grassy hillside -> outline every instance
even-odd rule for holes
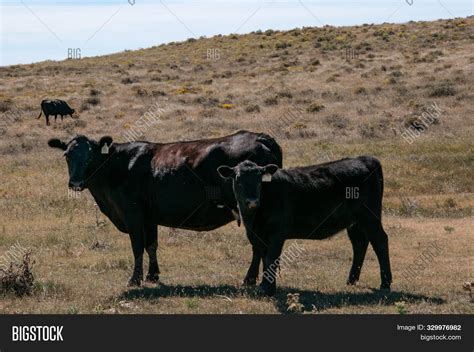
[[[32,295],[20,298],[6,293],[0,300],[0,312],[64,312],[257,313],[287,312],[287,293],[299,293],[304,311],[332,313],[396,313],[404,303],[407,312],[474,312],[462,284],[472,279],[473,199],[473,117],[474,17],[461,19],[413,23],[294,29],[196,39],[140,50],[93,58],[0,67],[0,252],[5,258],[15,243],[33,251],[36,284]],[[359,286],[350,289],[344,285],[353,252],[345,233],[323,242],[305,241],[306,255],[282,272],[276,299],[259,298],[253,290],[239,287],[251,255],[244,231],[234,223],[208,234],[163,228],[159,229],[162,286],[130,291],[125,287],[133,262],[128,236],[121,235],[94,206],[88,191],[76,196],[67,192],[67,167],[60,153],[48,148],[45,141],[53,137],[69,138],[77,133],[97,138],[107,133],[121,142],[145,114],[156,110],[156,106],[164,110],[140,139],[163,142],[220,136],[244,129],[271,133],[283,147],[286,166],[303,165],[363,154],[375,155],[382,161],[385,177],[384,224],[389,235],[394,281],[392,294],[371,291],[378,286],[378,266],[372,250],[368,255]],[[37,121],[42,98],[62,98],[79,112],[79,118],[45,125],[44,117]],[[406,280],[401,274],[433,240],[444,250],[413,280]],[[439,113],[421,128],[416,124],[435,106]],[[419,137],[405,140],[407,127],[419,132]]]

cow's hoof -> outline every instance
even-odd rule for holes
[[[131,278],[129,281],[127,286],[130,287],[139,287],[141,284],[141,279],[135,278]]]
[[[147,282],[154,283],[158,283],[159,281],[159,276],[156,272],[156,274],[147,274],[146,279]]]
[[[348,279],[346,283],[347,285],[354,286],[357,284],[358,280],[359,279]]]
[[[257,282],[257,278],[254,278],[246,277],[243,282],[243,285],[246,286],[255,286]]]
[[[381,284],[380,289],[381,291],[390,292],[391,288],[390,289],[390,284]]]
[[[274,284],[269,283],[265,281],[263,281],[260,286],[265,296],[271,297],[275,295],[276,289],[276,285]]]

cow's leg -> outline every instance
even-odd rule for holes
[[[46,120],[46,125],[49,126],[50,125],[49,120],[49,115],[47,114],[45,114]]]
[[[148,225],[146,228],[146,235],[145,248],[149,257],[149,267],[148,272],[146,277],[146,281],[153,282],[159,282],[159,272],[160,274],[157,257],[158,240],[157,235],[158,231],[156,225]]]
[[[252,260],[249,268],[243,283],[245,285],[252,286],[256,284],[258,276],[260,264],[261,256],[259,250],[254,246],[252,246],[252,250],[253,252],[252,256]]]
[[[277,237],[270,243],[263,259],[263,275],[261,285],[261,287],[267,296],[274,296],[276,289],[276,278],[279,267],[279,257],[280,257],[284,242]]]
[[[56,124],[57,119],[57,115],[55,115],[55,120],[54,120]]]
[[[61,115],[61,122],[63,122],[63,115]]]
[[[353,250],[353,260],[352,265],[347,282],[350,285],[354,285],[359,279],[361,270],[369,243],[369,241],[366,234],[363,230],[358,224],[354,224],[353,226],[347,229],[348,234],[352,244]]]
[[[138,230],[130,233],[131,244],[134,256],[134,268],[132,276],[128,284],[130,286],[139,286],[143,278],[143,264],[144,242],[143,230]]]

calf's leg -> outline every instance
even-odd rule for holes
[[[392,281],[392,276],[389,257],[388,237],[383,228],[381,223],[377,232],[375,233],[373,238],[369,238],[371,244],[377,256],[380,266],[381,284],[380,288],[383,289],[390,290],[390,286]]]
[[[354,285],[359,279],[361,270],[369,243],[369,241],[366,234],[363,230],[358,224],[354,224],[353,226],[347,229],[348,234],[351,241],[352,246],[353,250],[353,260],[352,265],[347,282],[348,285]]]
[[[284,240],[274,239],[269,245],[265,255],[263,258],[263,276],[261,284],[262,289],[267,296],[274,296],[276,289],[276,276],[279,266],[279,258],[281,254],[284,243]]]
[[[259,271],[261,256],[258,249],[254,246],[252,246],[252,251],[253,251],[251,263],[243,283],[245,285],[251,286],[255,285],[257,280]]]
[[[392,276],[389,257],[388,237],[380,221],[373,221],[373,218],[371,222],[366,223],[365,230],[368,234],[368,238],[376,254],[380,266],[381,284],[380,289],[390,290],[390,286],[392,281]]]

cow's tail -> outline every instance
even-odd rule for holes
[[[268,135],[264,133],[261,133],[258,138],[258,141],[268,148],[271,152],[275,160],[274,163],[278,165],[280,168],[283,167],[283,155],[282,150],[280,146],[276,141],[275,139]]]
[[[39,119],[40,118],[43,112],[43,107],[44,99],[41,103],[41,108],[39,116],[36,118]]]

